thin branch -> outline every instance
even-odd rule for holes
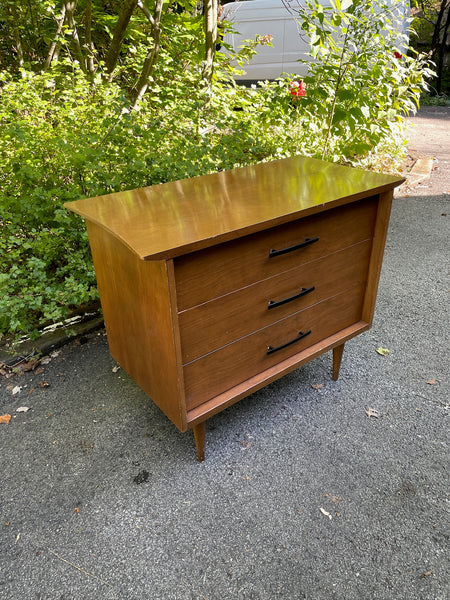
[[[154,19],[150,12],[142,1],[143,0],[138,0],[137,6],[144,14],[149,21],[153,28],[154,24]]]
[[[82,50],[74,17],[74,13],[78,0],[75,0],[66,2],[66,13],[67,23],[72,32],[72,37],[76,56],[83,71],[86,71],[86,66],[85,61]]]
[[[326,153],[329,137],[331,132],[337,98],[337,94],[342,80],[347,70],[350,63],[344,63],[344,59],[347,40],[349,33],[350,25],[347,29],[344,39],[340,59],[339,69],[335,87],[334,94],[327,131],[325,137],[322,155],[322,159],[324,159]]]
[[[91,577],[112,588],[113,586],[109,583],[105,581],[93,574],[80,567],[65,559],[53,551],[49,549],[47,551],[56,557],[63,562],[64,562],[69,565],[81,572]]]
[[[85,44],[87,59],[87,66],[88,70],[91,75],[93,74],[95,69],[94,64],[94,47],[92,41],[92,35],[91,31],[92,25],[92,0],[86,0],[85,22],[86,20],[85,29]]]
[[[139,101],[145,93],[148,87],[149,80],[154,70],[160,49],[161,28],[160,25],[163,6],[163,0],[157,0],[153,17],[154,22],[151,29],[151,36],[153,39],[153,45],[152,50],[148,53],[144,62],[140,77],[135,87],[132,91],[133,109],[136,108]]]
[[[64,24],[66,12],[66,4],[64,3],[61,10],[61,15],[59,19],[57,19],[57,29],[55,34],[54,39],[51,45],[45,62],[43,70],[47,71],[53,59],[56,58],[55,54],[58,43],[58,39],[61,33]]]

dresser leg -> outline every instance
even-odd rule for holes
[[[339,346],[338,346],[333,349],[333,373],[332,377],[335,381],[338,379],[342,358],[345,343]]]
[[[205,459],[204,451],[205,439],[205,421],[193,426],[193,430],[196,447],[198,460],[199,462],[203,462]]]

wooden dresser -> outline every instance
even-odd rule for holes
[[[193,427],[199,461],[204,459],[205,419],[326,351],[333,349],[333,379],[337,379],[345,341],[371,327],[394,187],[402,183],[401,178],[349,168],[309,158],[295,157],[219,173],[68,203],[64,206],[86,219],[111,354],[182,432]]]

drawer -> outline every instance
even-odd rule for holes
[[[322,257],[372,237],[376,215],[378,197],[373,197],[292,222],[213,247],[189,254],[174,260],[178,310],[181,311],[256,282]]]
[[[184,311],[179,314],[182,355],[183,364],[191,361],[288,316],[365,281],[367,273],[372,243],[370,239],[340,251],[277,275]]]
[[[310,346],[330,336],[360,320],[365,285],[359,285],[336,296],[328,299],[241,339],[184,366],[184,376],[187,410],[191,409],[253,376],[306,349]],[[307,335],[301,337],[300,332]]]

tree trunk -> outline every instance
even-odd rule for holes
[[[125,34],[132,15],[137,5],[138,0],[125,0],[116,25],[111,43],[105,57],[105,64],[107,72],[111,74],[115,68],[117,64]]]
[[[19,67],[22,67],[24,63],[24,57],[23,53],[21,37],[20,36],[19,21],[16,8],[13,4],[11,9],[7,8],[7,12],[8,12],[11,18],[11,24],[13,32],[18,63]]]
[[[62,29],[65,19],[66,10],[66,6],[64,2],[61,11],[61,15],[57,22],[57,30],[53,41],[50,47],[44,66],[43,70],[47,71],[52,61],[55,56],[58,43],[58,39]]]
[[[86,19],[85,32],[85,45],[87,61],[87,67],[90,74],[93,75],[95,70],[94,61],[94,48],[92,42],[92,36],[91,32],[92,22],[92,0],[87,0],[86,2],[85,21]]]
[[[205,61],[202,74],[204,81],[210,86],[213,74],[217,39],[217,21],[218,5],[217,0],[205,0],[204,7],[204,18],[205,40]]]
[[[441,25],[444,15],[446,8],[448,8],[448,0],[442,0],[438,15],[435,24],[434,22],[434,27],[433,34],[431,42],[431,48],[433,52],[437,49],[440,44]]]
[[[153,72],[158,58],[160,47],[161,27],[160,27],[163,4],[163,0],[157,0],[152,18],[151,36],[153,40],[153,46],[151,50],[146,56],[140,76],[138,81],[131,93],[132,100],[134,109],[148,88],[149,79]]]
[[[79,63],[82,70],[86,72],[86,63],[81,46],[76,25],[74,17],[74,13],[77,5],[78,0],[74,0],[66,2],[66,20],[68,25],[72,32],[73,48],[74,46],[75,55]]]
[[[450,26],[450,7],[448,7],[447,12],[447,16],[445,24],[443,28],[442,38],[438,39],[439,43],[436,49],[435,56],[437,53],[436,68],[437,74],[436,91],[440,94],[442,90],[442,78],[444,62],[444,58],[446,46],[446,42],[448,33]],[[444,5],[445,0],[443,0]]]

